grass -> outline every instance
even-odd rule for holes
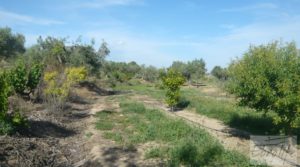
[[[263,113],[250,109],[246,107],[238,106],[236,102],[233,98],[227,98],[217,99],[217,95],[202,92],[200,88],[189,88],[185,87],[181,90],[182,94],[182,98],[185,104],[187,104],[190,109],[195,109],[196,112],[203,115],[220,120],[228,126],[247,131],[253,134],[258,135],[276,135],[280,134],[280,128],[273,123],[272,117],[274,113],[270,112],[265,115]],[[116,88],[119,90],[132,90],[139,94],[147,95],[154,98],[158,100],[164,100],[164,90],[159,89],[150,84],[146,85],[141,84],[137,85],[123,85]],[[300,134],[300,130],[297,130],[296,134]]]
[[[88,138],[89,138],[93,136],[94,134],[91,132],[89,132],[84,135]]]
[[[120,104],[122,112],[101,111],[96,115],[98,119],[96,127],[103,130],[106,138],[111,139],[120,144],[132,146],[139,144],[151,142],[159,143],[163,143],[163,145],[159,147],[154,147],[146,151],[145,158],[164,158],[167,162],[167,166],[178,166],[182,165],[191,166],[250,166],[249,161],[246,157],[238,153],[230,151],[224,149],[222,145],[206,132],[201,129],[191,127],[181,120],[169,118],[162,113],[161,111],[153,109],[148,109],[141,103],[124,102]],[[113,122],[112,127],[108,129],[106,125]]]
[[[162,89],[158,89],[160,88],[156,87],[152,84],[144,84],[130,85],[122,84],[124,85],[119,85],[114,89],[117,90],[122,91],[127,90],[128,92],[128,90],[136,92],[136,93],[148,95],[152,97],[157,99],[162,100],[165,98],[165,91]]]

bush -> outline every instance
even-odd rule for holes
[[[23,61],[19,61],[14,68],[10,71],[9,76],[9,81],[12,86],[13,90],[18,94],[23,95],[28,95],[33,92],[36,88],[40,80],[42,74],[43,68],[42,64],[34,63],[36,64],[31,65],[31,67],[27,68]]]
[[[66,101],[69,95],[72,86],[77,83],[85,79],[87,75],[87,71],[85,67],[69,67],[64,70],[64,72],[60,73],[58,71],[46,72],[44,76],[44,80],[46,85],[44,92],[46,96],[46,101],[50,104],[49,106],[52,111],[61,110],[65,101]]]
[[[171,69],[170,69],[165,77],[162,78],[162,80],[164,87],[166,90],[166,101],[169,106],[170,106],[172,111],[173,111],[174,106],[177,105],[180,99],[180,87],[185,81],[185,80],[181,74]]]
[[[29,71],[27,83],[26,85],[29,90],[30,93],[32,93],[37,87],[40,81],[42,74],[43,68],[41,64],[33,64],[30,70]]]
[[[299,53],[296,47],[295,43],[289,43],[285,45],[282,45],[277,42],[276,42],[266,45],[250,47],[249,51],[244,54],[243,58],[232,63],[229,68],[230,80],[228,87],[230,91],[239,97],[241,105],[246,105],[258,110],[261,110],[266,112],[272,110],[278,115],[274,117],[274,123],[281,125],[286,134],[291,134],[293,128],[296,128],[300,113],[300,98],[299,94],[300,90],[300,60]]]
[[[27,87],[27,82],[28,80],[26,67],[24,63],[20,61],[19,61],[14,69],[11,70],[10,75],[10,81],[12,85],[15,92],[22,95],[24,94]]]
[[[27,120],[22,116],[18,110],[15,111],[11,114],[10,115],[7,113],[8,109],[8,95],[10,91],[7,73],[3,72],[1,73],[0,74],[0,134],[10,134],[12,133],[19,128],[27,126]]]
[[[3,119],[6,115],[6,113],[8,109],[8,97],[9,89],[7,73],[3,72],[1,72],[0,75],[0,119]]]

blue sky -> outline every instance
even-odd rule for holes
[[[202,57],[206,62],[209,70],[216,65],[227,66],[231,60],[242,55],[250,45],[264,44],[274,40],[281,40],[285,42],[295,40],[299,45],[300,39],[300,0],[276,0],[272,1],[256,0],[184,0],[88,0],[53,0],[49,1],[41,0],[0,0],[0,27],[9,26],[16,32],[24,34],[26,38],[26,46],[34,45],[38,36],[68,37],[69,41],[75,40],[80,36],[87,42],[94,38],[96,42],[95,48],[98,48],[103,38],[107,41],[111,50],[110,60],[121,61],[135,61],[141,64],[154,65],[159,67],[168,66],[175,60],[187,61]]]

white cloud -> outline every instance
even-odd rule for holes
[[[38,18],[22,14],[20,14],[12,12],[5,11],[1,10],[3,11],[0,11],[0,23],[6,23],[21,24],[28,23],[40,25],[49,25],[60,24],[64,24],[64,22],[55,20],[40,18]]]
[[[282,40],[288,42],[293,40],[300,44],[300,16],[298,17],[294,16],[272,22],[257,22],[242,26],[226,26],[229,28],[229,32],[225,35],[212,37],[206,40],[202,39],[197,41],[193,39],[173,38],[174,39],[158,37],[142,36],[138,34],[126,31],[123,29],[115,29],[95,31],[88,32],[86,36],[90,38],[94,37],[98,42],[105,38],[109,44],[112,51],[111,59],[122,61],[135,61],[149,65],[164,66],[168,66],[175,60],[187,61],[197,58],[203,58],[207,63],[208,70],[210,70],[216,65],[227,66],[230,62],[230,61],[236,57],[240,57],[249,48],[250,44],[256,45],[265,44],[273,41],[274,40]]]
[[[166,52],[162,51],[162,44],[160,39],[151,39],[147,37],[141,37],[136,34],[135,35],[131,33],[125,31],[119,30],[98,30],[96,31],[91,31],[86,33],[85,36],[89,38],[95,38],[97,42],[101,42],[102,39],[105,39],[108,43],[111,50],[111,57],[108,59],[112,59],[116,61],[135,61],[141,64],[153,65],[162,67],[163,66],[168,66],[173,61],[174,57],[170,55]],[[100,43],[96,43],[96,46],[100,46]]]
[[[201,44],[195,45],[194,49],[198,50],[198,52],[205,56],[205,59],[210,67],[211,68],[215,65],[219,65],[226,66],[230,61],[236,57],[240,57],[245,52],[246,52],[250,45],[255,45],[266,44],[275,40],[283,40],[283,42],[289,42],[294,41],[298,44],[300,44],[300,17],[291,18],[277,22],[272,23],[262,22],[258,22],[239,27],[234,28],[226,35],[213,38],[207,41],[203,41]]]

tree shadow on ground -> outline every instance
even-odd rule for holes
[[[186,142],[182,143],[174,149],[171,153],[171,157],[169,161],[169,166],[179,166],[183,165],[188,166],[216,166],[215,162],[217,156],[218,157],[222,155],[220,154],[223,154],[224,149],[220,145],[216,145],[205,149],[200,151],[197,145],[191,141],[184,141]],[[219,165],[221,164],[217,165],[217,166],[221,166]]]
[[[189,106],[190,105],[190,101],[184,98],[181,98],[177,104],[173,109],[173,112],[175,112],[183,110]]]
[[[255,135],[279,135],[280,129],[280,128],[273,123],[273,119],[270,117],[266,116],[262,116],[244,115],[243,116],[236,114],[234,114],[228,123],[229,126],[243,130]]]
[[[91,116],[89,112],[88,112],[86,108],[83,112],[83,110],[79,110],[73,109],[75,110],[66,111],[62,114],[64,115],[59,119],[63,119],[65,121],[71,122],[76,121],[87,118]]]
[[[136,167],[137,165],[135,161],[137,154],[137,150],[134,148],[112,147],[111,147],[103,149],[102,157],[103,156],[105,162],[104,163],[108,165],[106,166],[117,166],[121,164],[117,164],[121,161],[128,167]],[[125,157],[127,158],[124,158]]]
[[[252,135],[282,135],[281,130],[283,128],[273,122],[273,120],[271,116],[256,115],[242,115],[234,114],[231,118],[229,122],[226,123],[231,127],[237,129],[229,129],[228,132],[234,136],[247,138],[249,139],[251,134]],[[300,130],[300,125],[299,127],[292,130],[292,135],[297,136],[297,144],[300,144],[300,136],[299,138]]]
[[[77,133],[73,130],[68,129],[64,127],[53,123],[48,121],[37,121],[29,120],[29,128],[27,129],[23,129],[19,130],[19,133],[22,135],[29,137],[46,138],[46,137],[63,138],[72,136],[76,134]]]
[[[190,101],[186,100],[188,99],[182,98],[178,101],[180,102],[176,105],[176,109],[177,108],[181,110],[186,108],[190,105]]]
[[[85,82],[81,82],[79,85],[82,87],[83,87],[87,88],[90,91],[97,93],[99,95],[104,96],[115,95],[127,93],[129,92],[119,91],[107,90],[99,87],[95,84],[87,81],[83,81]]]
[[[87,161],[82,165],[79,166],[83,167],[103,167],[103,166],[100,162],[96,161],[93,161],[89,160]]]
[[[90,102],[89,102],[82,97],[78,95],[74,94],[73,94],[69,97],[68,101],[69,99],[69,102],[79,104],[90,104]]]

